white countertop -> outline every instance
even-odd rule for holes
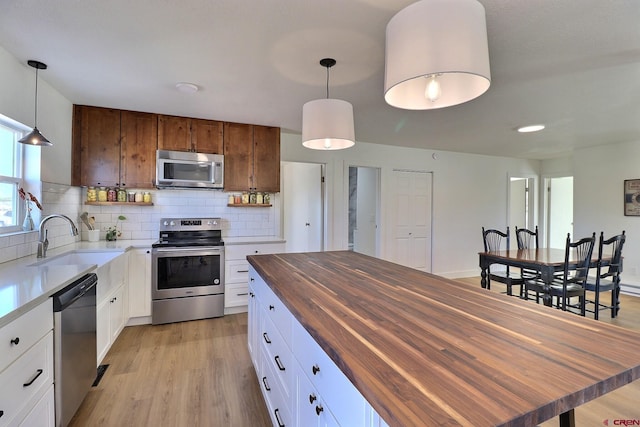
[[[253,244],[270,243],[287,243],[282,237],[274,236],[256,236],[250,237],[225,237],[223,238],[225,245]]]
[[[0,264],[0,328],[41,303],[62,288],[75,280],[97,268],[97,264],[77,265],[32,266],[30,265],[44,260],[33,255]],[[114,242],[101,241],[97,242],[80,242],[49,250],[46,259],[71,251],[92,252],[125,252],[130,249],[141,247],[150,247],[153,242],[152,240],[121,240]]]

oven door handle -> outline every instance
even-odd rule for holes
[[[159,253],[176,253],[180,254],[186,252],[201,252],[205,251],[210,252],[222,252],[225,250],[221,247],[196,246],[198,247],[182,247],[176,248],[178,247],[166,248],[153,248],[152,252]]]

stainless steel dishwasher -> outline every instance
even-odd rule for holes
[[[53,295],[54,319],[54,378],[56,417],[56,427],[67,426],[88,392],[97,375],[96,324],[96,296],[97,274],[89,273]]]

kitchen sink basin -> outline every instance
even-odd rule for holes
[[[48,258],[46,258],[29,265],[32,266],[42,267],[47,266],[72,265],[89,265],[94,264],[99,267],[107,263],[122,254],[121,252],[94,252],[72,251]]]

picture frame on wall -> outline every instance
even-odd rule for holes
[[[640,179],[632,179],[628,180],[624,180],[624,216],[640,216]]]

